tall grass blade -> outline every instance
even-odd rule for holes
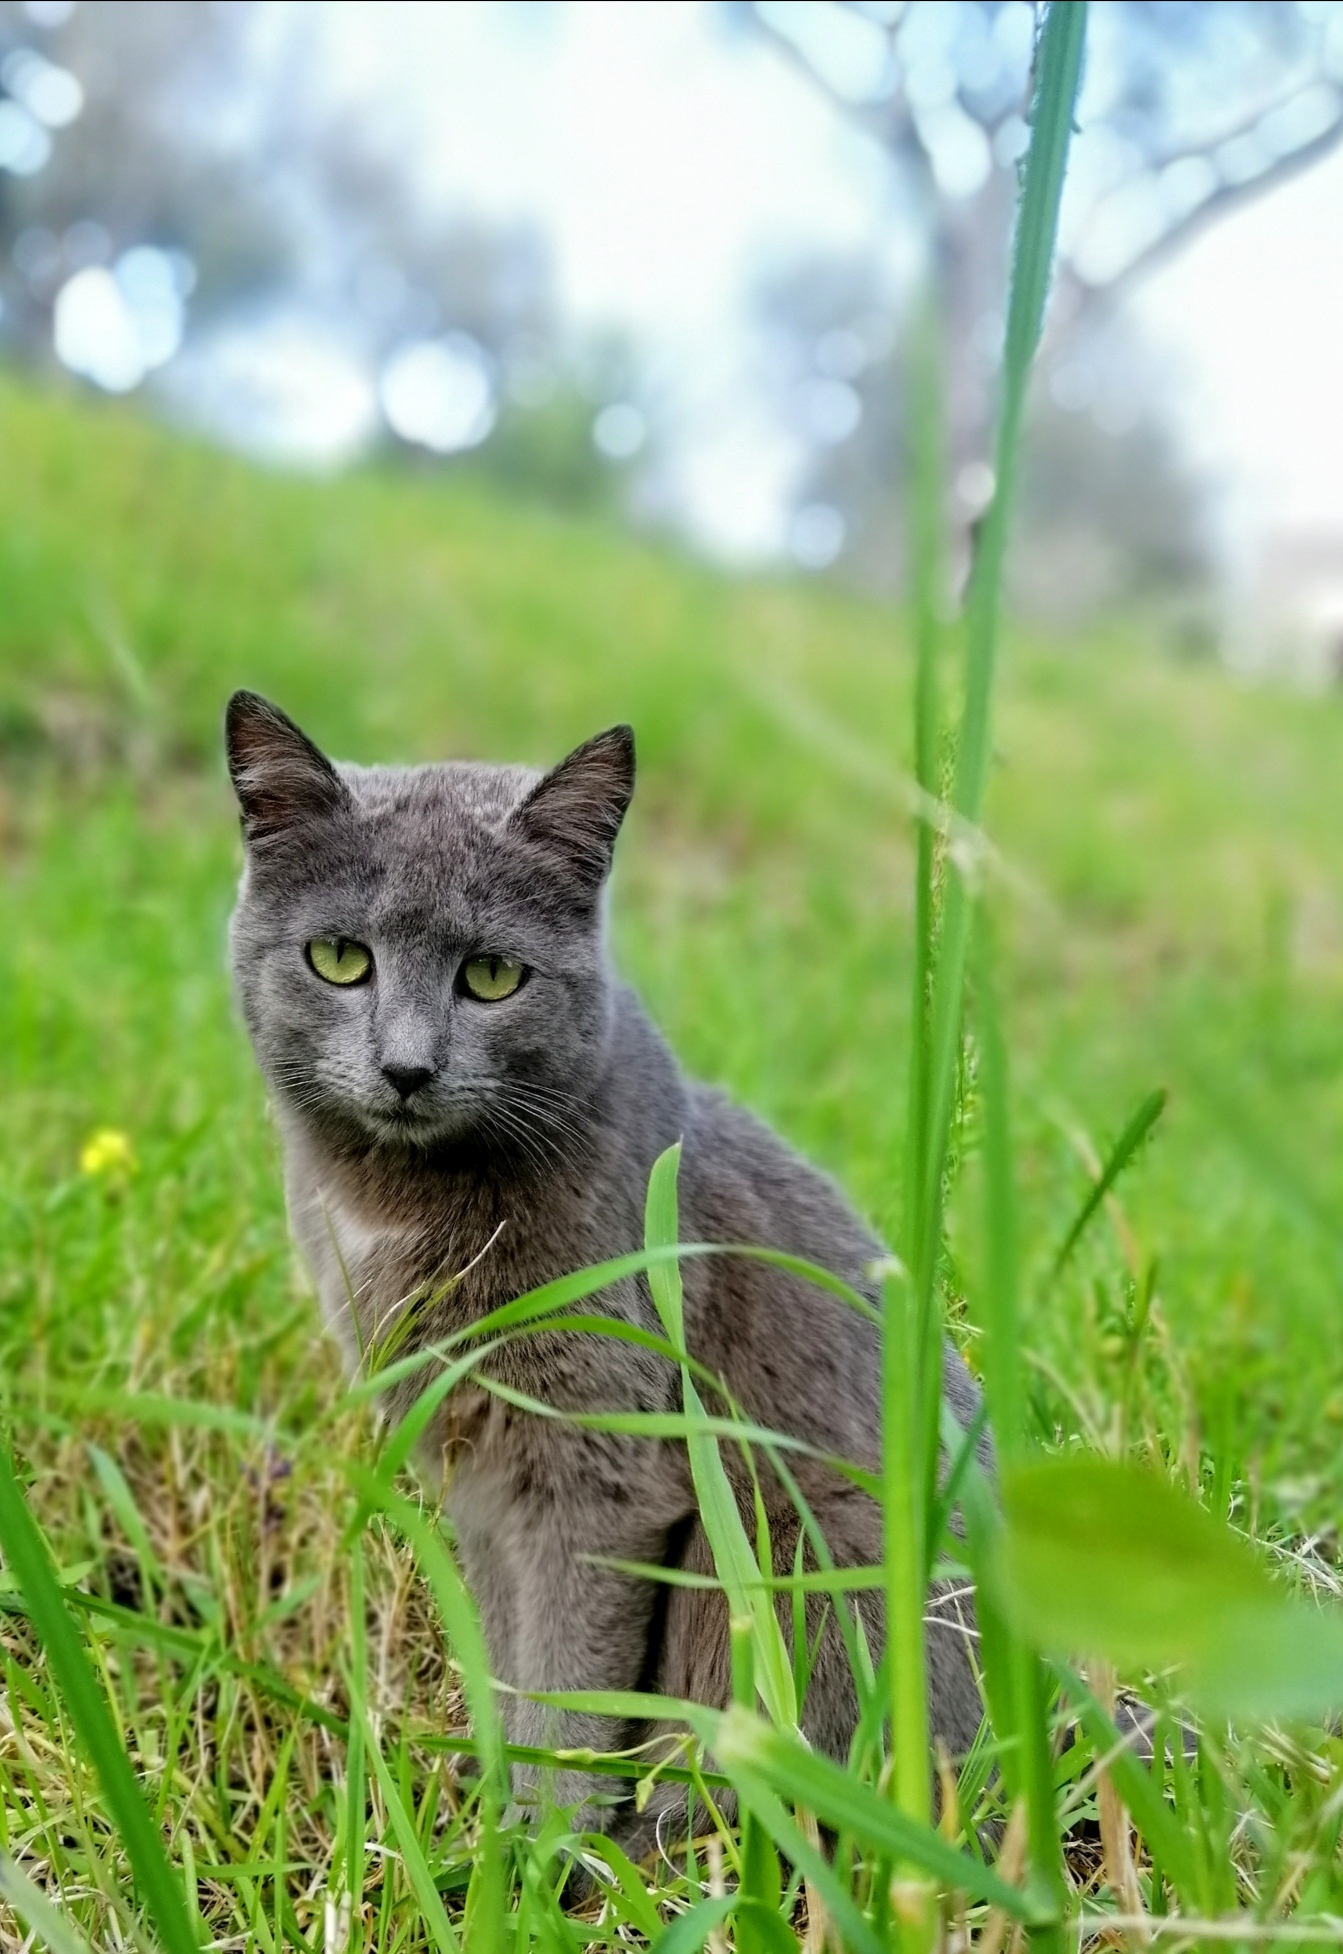
[[[365,1741],[364,1722],[358,1715],[351,1715],[346,1753],[346,1780],[344,1858],[344,1885],[352,1911],[362,1903],[367,1845],[366,1832],[367,1811]],[[361,1679],[367,1675],[367,1658],[362,1539],[356,1539],[351,1548],[351,1665]]]
[[[981,916],[977,978],[982,1067],[987,1265],[983,1282],[985,1337],[983,1377],[1001,1459],[1009,1466],[1026,1447],[1025,1396],[1021,1359],[1019,1231],[1011,1133],[1008,1060],[997,1011],[987,914]],[[998,1725],[999,1736],[1011,1743],[1017,1767],[1007,1775],[1025,1799],[1033,1876],[1050,1894],[1053,1911],[1062,1914],[1066,1891],[1054,1796],[1051,1745],[1046,1711],[1047,1681],[1035,1651],[1014,1633],[1003,1615],[999,1586],[984,1564],[997,1556],[1000,1532],[998,1516],[982,1503],[971,1533],[972,1550],[986,1579],[989,1646],[997,1642],[996,1659],[1005,1682],[999,1706],[1009,1720]]]
[[[990,759],[991,711],[1005,553],[1017,475],[1022,420],[1029,374],[1043,319],[1086,32],[1087,0],[1052,0],[1044,12],[1037,49],[1031,129],[1015,232],[1002,385],[995,448],[995,489],[979,533],[967,596],[965,696],[957,747],[952,802],[956,815],[978,824]],[[966,878],[974,865],[956,861],[945,887],[931,1015],[928,1143],[920,1198],[927,1221],[915,1274],[929,1368],[925,1377],[925,1497],[930,1506],[936,1482],[938,1369],[932,1360],[938,1338],[934,1304],[944,1168],[958,1069],[971,894]]]
[[[916,660],[914,696],[915,778],[923,806],[940,803],[941,720],[938,665],[943,631],[945,548],[943,533],[946,489],[942,410],[945,382],[941,359],[938,294],[927,296],[915,329],[911,367],[909,464],[911,593]],[[912,1268],[919,1264],[924,1226],[922,1165],[927,1158],[929,1105],[929,1007],[934,955],[936,831],[930,818],[917,821],[909,1095],[905,1154],[907,1201],[905,1252]]]
[[[931,1818],[928,1703],[924,1616],[931,1543],[920,1461],[924,1453],[919,1416],[923,1404],[920,1309],[904,1273],[884,1285],[883,1372],[883,1510],[893,1797],[910,1819],[926,1824]],[[938,674],[945,578],[944,510],[946,493],[938,294],[930,292],[915,328],[911,362],[909,467],[911,592],[916,656],[914,710],[916,786],[925,806],[938,802],[941,729]],[[930,991],[935,955],[935,829],[928,819],[917,821],[910,1079],[905,1149],[906,1175],[905,1253],[911,1270],[924,1267],[933,1217],[928,1213],[926,1165],[929,1145]],[[925,1881],[921,1890],[905,1893],[906,1910],[923,1916],[915,1936],[928,1943],[934,1930],[934,1895]]]
[[[932,836],[922,827],[916,875],[916,965],[907,1176],[908,1249],[913,1285],[906,1297],[888,1285],[884,1370],[886,1546],[890,1584],[894,1790],[901,1812],[922,1819],[928,1803],[927,1707],[921,1620],[929,1555],[924,1543],[938,1516],[942,1326],[937,1287],[947,1149],[961,1050],[964,988],[971,919],[973,863],[953,856],[935,939]],[[1084,0],[1055,0],[1045,9],[1037,50],[1031,129],[1015,230],[1003,378],[995,446],[995,488],[975,549],[967,601],[965,694],[957,747],[952,803],[956,817],[977,826],[988,773],[992,698],[1004,561],[1016,478],[1027,383],[1043,320],[1088,16]],[[935,423],[918,434],[914,504],[919,646],[916,686],[916,767],[922,792],[934,794],[937,727],[935,676],[938,495]],[[1038,1694],[1019,1651],[1003,1646],[1012,1686],[1000,1672],[998,1695],[1020,1738],[1026,1697]],[[1002,1282],[1015,1283],[1010,1184],[998,1178],[1001,1199],[990,1218],[1006,1260]],[[1020,1429],[1020,1382],[1009,1369],[998,1391],[1014,1429]],[[926,1903],[913,1896],[915,1944],[929,1943],[934,1924]],[[1043,1810],[1035,1812],[1035,1844],[1057,1862],[1057,1840],[1050,1847]],[[987,1556],[995,1528],[981,1500],[985,1523],[976,1533]]]
[[[760,1575],[769,1576],[773,1569],[759,1565],[743,1524],[737,1500],[720,1455],[717,1442],[685,1361],[681,1366],[685,1418],[684,1433],[699,1511],[727,1599],[732,1620],[751,1624],[755,1685],[772,1720],[783,1728],[797,1728],[797,1711],[792,1664],[770,1593],[761,1586]],[[676,1245],[679,1228],[676,1189],[681,1147],[679,1143],[662,1153],[651,1171],[647,1194],[645,1229],[648,1251]],[[678,1261],[671,1258],[649,1262],[648,1275],[655,1303],[670,1343],[679,1352],[684,1353],[683,1292]]]
[[[364,1679],[351,1667],[346,1674],[351,1697],[351,1720],[362,1726],[368,1758],[372,1766],[400,1853],[402,1865],[416,1897],[428,1942],[442,1954],[459,1954],[459,1945],[431,1874],[411,1816],[381,1752],[377,1733],[371,1722],[364,1696]]]
[[[345,1470],[369,1510],[382,1510],[410,1543],[423,1576],[435,1598],[451,1648],[459,1662],[477,1753],[498,1797],[507,1797],[507,1771],[504,1759],[502,1729],[478,1613],[453,1558],[437,1529],[413,1501],[393,1491],[379,1476],[350,1461]]]
[[[474,1738],[473,1748],[481,1763],[480,1831],[468,1899],[472,1954],[501,1954],[506,1944],[506,1909],[504,1869],[498,1828],[510,1789],[502,1726],[478,1613],[452,1554],[438,1529],[412,1501],[394,1491],[383,1476],[351,1464],[347,1469],[367,1508],[380,1508],[410,1543],[421,1573],[434,1596],[448,1641],[458,1661]],[[372,1757],[381,1782],[381,1759]]]
[[[20,1918],[26,1920],[33,1934],[54,1954],[91,1954],[89,1943],[64,1917],[41,1890],[35,1885],[15,1862],[0,1853],[0,1899],[8,1904]]]
[[[63,1600],[46,1544],[27,1506],[5,1446],[0,1443],[0,1547],[18,1583],[30,1619],[40,1637],[79,1744],[102,1784],[108,1811],[125,1847],[139,1894],[169,1954],[197,1954],[198,1946],[180,1883],[172,1871],[91,1664]]]
[[[1052,1273],[1056,1277],[1066,1264],[1090,1222],[1124,1170],[1151,1132],[1165,1107],[1168,1095],[1164,1088],[1158,1088],[1146,1096],[1123,1129],[1089,1195],[1070,1228],[1055,1257]]]
[[[919,1467],[919,1325],[904,1271],[884,1284],[883,1381],[883,1502],[893,1795],[900,1812],[914,1824],[926,1827],[931,1819],[930,1745],[927,1689],[925,1607],[928,1586],[922,1482]],[[935,1896],[930,1882],[907,1862],[897,1868],[905,1920],[915,1945],[930,1945],[935,1928]]]
[[[983,1380],[997,1452],[1003,1461],[1016,1457],[1026,1442],[1026,1400],[1021,1352],[1019,1234],[1013,1164],[1007,1055],[997,1009],[986,917],[982,919],[977,974],[977,1023],[980,1044],[984,1134],[985,1262],[982,1278]]]

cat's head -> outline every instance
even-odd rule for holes
[[[286,1109],[335,1140],[419,1149],[479,1146],[537,1164],[561,1150],[598,1075],[611,1012],[600,899],[634,783],[634,736],[624,725],[597,735],[544,775],[519,767],[454,763],[406,769],[335,766],[276,706],[241,691],[229,701],[225,726],[229,768],[242,813],[246,866],[230,934],[234,974],[261,1068]]]

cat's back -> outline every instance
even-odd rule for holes
[[[724,1378],[740,1401],[767,1422],[854,1457],[874,1462],[878,1446],[880,1352],[877,1328],[847,1303],[812,1283],[752,1258],[725,1255],[686,1267],[687,1331],[693,1352]],[[687,1127],[682,1173],[682,1236],[775,1249],[820,1266],[874,1301],[877,1292],[871,1270],[883,1251],[829,1177],[803,1159],[761,1121],[714,1089],[695,1084],[687,1093]]]
[[[792,1148],[762,1120],[717,1089],[696,1083],[688,1087],[686,1151],[695,1181],[695,1199],[732,1231],[719,1239],[762,1243],[814,1261],[868,1293],[873,1288],[868,1268],[884,1254],[879,1242],[854,1212],[836,1183]]]

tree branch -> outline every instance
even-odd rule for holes
[[[1328,77],[1318,61],[1313,70],[1293,81],[1271,96],[1264,96],[1233,125],[1194,144],[1179,148],[1168,148],[1150,158],[1150,167],[1160,171],[1174,163],[1207,155],[1252,133],[1264,119],[1288,106],[1312,88],[1328,83]]]
[[[749,17],[754,31],[761,35],[845,118],[859,125],[899,162],[919,174],[921,193],[925,192],[931,181],[930,167],[906,100],[898,86],[886,103],[859,103],[841,94],[812,63],[801,48],[787,35],[762,15],[749,1],[744,10]]]
[[[1111,279],[1095,287],[1078,282],[1082,293],[1081,308],[1086,311],[1095,301],[1107,301],[1136,281],[1149,275],[1203,232],[1249,202],[1276,189],[1331,153],[1343,140],[1343,110],[1331,125],[1311,140],[1283,156],[1255,176],[1239,183],[1223,185],[1133,258]]]

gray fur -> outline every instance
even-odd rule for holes
[[[469,1272],[418,1318],[410,1343],[430,1342],[549,1279],[640,1246],[648,1172],[663,1149],[681,1139],[680,1210],[683,1239],[772,1245],[818,1262],[875,1297],[870,1267],[882,1251],[830,1182],[722,1094],[686,1080],[632,992],[611,975],[605,944],[601,889],[634,782],[633,737],[625,727],[597,736],[546,776],[519,767],[449,764],[411,769],[333,767],[280,712],[252,694],[230,701],[226,740],[246,838],[246,867],[230,936],[237,992],[283,1131],[290,1222],[350,1360],[447,1274]],[[729,1687],[725,1608],[719,1595],[647,1583],[593,1566],[584,1556],[711,1566],[680,1445],[592,1433],[524,1414],[476,1386],[455,1394],[436,1419],[425,1463],[446,1478],[446,1500],[498,1678],[522,1690],[645,1689],[722,1704]],[[755,1419],[874,1469],[879,1463],[879,1342],[874,1328],[829,1294],[754,1261],[714,1256],[684,1265],[687,1345]],[[518,1340],[489,1359],[489,1375],[566,1410],[679,1410],[679,1380],[671,1367],[633,1345],[593,1335],[550,1333]],[[879,1510],[830,1470],[804,1459],[794,1470],[838,1563],[881,1560]],[[958,1752],[972,1740],[981,1710],[961,1627],[949,1622],[930,1631],[933,1730]],[[842,1758],[857,1714],[847,1662],[831,1618],[803,1718],[817,1747]],[[647,1735],[504,1695],[506,1725],[514,1742],[609,1746]],[[305,962],[305,942],[325,934],[371,947],[376,975],[350,990],[324,983]],[[532,972],[513,998],[482,1005],[456,987],[464,958],[507,953]],[[642,1818],[589,1803],[599,1785],[570,1773],[555,1793],[644,1850],[661,1806]],[[591,1306],[654,1331],[660,1328],[645,1281],[627,1279]],[[780,1571],[791,1571],[798,1521],[781,1485],[764,1480]],[[975,1412],[974,1386],[950,1353],[946,1388],[963,1419]],[[432,1077],[404,1101],[383,1068],[431,1068]],[[867,1594],[861,1616],[875,1653],[882,1634],[880,1604]],[[403,1412],[418,1386],[409,1383],[390,1407]]]

